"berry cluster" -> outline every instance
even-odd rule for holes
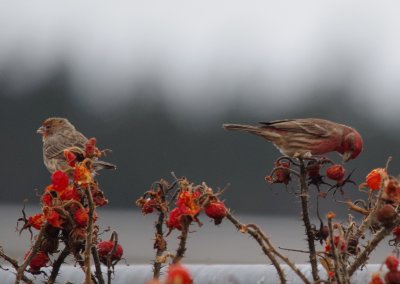
[[[96,141],[93,137],[86,142],[85,152],[78,154],[66,149],[64,154],[70,168],[64,172],[59,170],[54,172],[51,177],[51,184],[46,187],[41,197],[41,212],[28,217],[21,218],[24,224],[20,231],[29,230],[32,234],[32,229],[40,231],[35,241],[37,245],[32,247],[26,254],[25,259],[29,258],[29,272],[33,274],[41,274],[41,268],[48,265],[52,257],[56,257],[59,252],[60,243],[64,245],[64,251],[69,253],[61,254],[64,259],[69,255],[73,255],[75,259],[83,268],[84,264],[84,254],[88,240],[94,245],[97,245],[98,259],[106,265],[108,264],[107,257],[111,253],[111,264],[114,264],[121,259],[123,251],[121,246],[112,241],[101,241],[98,237],[99,227],[95,224],[98,217],[96,207],[105,206],[108,202],[94,178],[95,172],[92,167],[93,163],[101,154],[96,145]]]
[[[400,272],[398,269],[400,261],[399,260],[396,256],[392,255],[391,255],[386,258],[385,263],[386,266],[388,270],[389,271],[385,273],[384,277],[384,281],[382,281],[382,279],[380,275],[380,273],[374,273],[371,278],[371,280],[368,284],[399,284],[400,282]]]

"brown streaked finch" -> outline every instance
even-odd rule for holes
[[[288,119],[266,122],[262,122],[257,126],[234,124],[224,124],[223,127],[228,130],[241,131],[248,132],[260,136],[273,143],[280,151],[284,155],[295,158],[309,158],[315,155],[322,155],[331,152],[337,152],[341,154],[344,162],[354,159],[360,154],[363,148],[363,140],[359,133],[354,129],[348,126],[323,119],[313,118],[307,118],[303,119]]]
[[[83,134],[76,130],[74,126],[65,118],[52,117],[45,120],[42,125],[37,131],[37,133],[42,134],[43,146],[43,157],[44,163],[49,172],[53,173],[58,170],[66,171],[71,168],[68,163],[64,155],[64,150],[69,150],[78,156],[85,152],[85,146],[88,139]],[[96,171],[102,169],[116,169],[116,165],[95,159],[93,159],[93,169]]]

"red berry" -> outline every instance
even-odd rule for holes
[[[169,217],[166,223],[168,227],[170,230],[175,229],[182,230],[181,220],[182,213],[180,209],[179,208],[175,208],[169,213]]]
[[[153,213],[156,205],[155,201],[152,199],[148,198],[144,203],[141,209],[142,213],[144,214],[148,214]]]
[[[42,225],[45,220],[44,215],[40,213],[32,216],[28,217],[28,223],[26,223],[39,231]]]
[[[393,222],[397,215],[396,211],[393,206],[389,204],[385,204],[385,205],[378,209],[376,214],[378,221],[382,223],[384,225],[389,225]]]
[[[74,153],[68,150],[64,150],[64,156],[68,165],[71,167],[75,167],[75,162],[77,157],[76,156]]]
[[[52,185],[55,191],[61,192],[65,190],[68,186],[69,182],[69,178],[64,172],[60,171],[55,171],[52,175]]]
[[[338,165],[333,165],[329,167],[326,171],[326,173],[327,177],[338,182],[343,180],[345,175],[345,171],[344,166],[336,164]]]
[[[88,211],[87,209],[80,208],[76,210],[74,215],[74,219],[77,225],[83,227],[87,226],[89,218]]]
[[[387,272],[384,279],[386,284],[399,284],[400,282],[400,272],[398,271],[391,271]]]
[[[369,284],[384,284],[379,274],[380,273],[374,273],[371,278],[371,282],[370,280]]]
[[[207,205],[204,207],[206,215],[211,218],[214,219],[215,224],[217,225],[221,223],[223,218],[226,217],[226,216],[228,212],[223,202],[219,201],[215,201],[217,202],[211,202]]]
[[[320,176],[320,174],[319,172],[321,167],[319,163],[320,162],[314,161],[310,161],[307,165],[306,169],[307,173],[307,175],[311,178],[316,178]]]
[[[399,264],[399,260],[396,256],[392,255],[391,255],[386,258],[385,263],[388,269],[393,272],[393,271],[397,271],[398,266]]]
[[[290,181],[291,179],[290,174],[289,167],[290,169],[290,164],[287,162],[279,162],[275,164],[275,168],[279,168],[275,171],[275,183],[284,183],[286,186]]]
[[[178,284],[176,283],[183,284],[192,284],[193,280],[187,269],[183,266],[179,264],[175,264],[170,266],[167,273],[166,284]]]
[[[103,241],[97,244],[97,249],[100,260],[102,263],[107,264],[107,257],[109,253],[111,253],[112,250],[114,246],[114,242],[112,241]],[[120,260],[123,254],[123,249],[121,245],[117,244],[117,245],[116,249],[114,253],[111,257],[111,261]]]
[[[384,175],[386,175],[386,173],[385,169],[381,168],[378,168],[373,170],[367,175],[366,180],[367,186],[372,190],[379,190],[381,186],[383,178],[381,177]]]
[[[30,268],[30,272],[33,274],[38,274],[41,268],[46,266],[46,265],[49,260],[48,254],[42,251],[38,251],[31,259],[29,263]],[[28,251],[25,256],[26,259],[30,253],[30,251]]]
[[[394,228],[392,232],[393,234],[396,238],[396,239],[400,239],[400,226],[398,226]]]

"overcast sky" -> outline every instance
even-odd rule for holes
[[[351,95],[348,102],[382,117],[396,122],[400,90],[400,1],[350,1],[346,0],[324,1],[151,1],[147,0],[121,1],[0,1],[0,69],[11,92],[6,94],[17,94],[50,77],[58,67],[64,66],[71,77],[72,88],[88,103],[107,101],[105,107],[122,105],[132,94],[131,90],[138,85],[156,83],[168,97],[167,101],[173,104],[180,103],[189,109],[196,107],[213,109],[230,102],[234,98],[242,97],[245,105],[262,110],[267,103],[271,110],[288,103],[308,102],[313,91],[344,86]],[[111,101],[102,98],[116,98]],[[319,95],[324,96],[323,90]]]

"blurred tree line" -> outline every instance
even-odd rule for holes
[[[230,185],[224,195],[227,205],[237,213],[292,214],[301,211],[296,198],[291,194],[297,182],[292,183],[287,189],[280,185],[267,185],[263,178],[271,171],[273,162],[280,154],[272,145],[253,135],[241,133],[226,132],[221,128],[223,122],[248,123],[286,118],[307,117],[321,117],[350,125],[356,128],[364,138],[365,148],[361,156],[347,165],[348,172],[355,168],[354,180],[359,183],[372,168],[384,166],[389,154],[394,157],[391,167],[391,174],[397,174],[400,156],[398,147],[400,139],[398,126],[384,126],[382,121],[371,121],[367,113],[360,109],[355,109],[347,104],[345,88],[316,91],[311,100],[299,106],[282,109],[279,116],[270,112],[267,105],[264,113],[257,113],[249,109],[242,109],[240,103],[231,103],[214,118],[202,120],[202,115],[181,117],[180,121],[172,116],[163,98],[162,88],[154,88],[151,83],[132,90],[132,100],[116,111],[109,111],[82,103],[69,84],[67,75],[61,71],[55,73],[53,77],[23,94],[16,94],[8,88],[4,76],[0,80],[0,154],[1,158],[0,171],[1,186],[0,199],[2,203],[20,203],[27,197],[30,204],[37,204],[36,189],[41,193],[50,180],[42,161],[41,137],[35,132],[44,119],[50,116],[67,117],[82,132],[88,137],[96,137],[100,148],[109,148],[114,151],[105,159],[118,165],[118,170],[114,172],[104,171],[100,173],[100,184],[110,201],[109,208],[134,208],[134,202],[144,190],[150,188],[152,182],[162,178],[173,180],[169,172],[174,171],[177,176],[186,176],[195,183],[204,181],[215,189]],[[344,197],[337,193],[338,199],[344,199],[349,196],[356,197],[359,193],[357,187],[347,185]],[[323,213],[330,208],[332,202],[323,202]],[[339,163],[340,157],[333,153],[332,158]],[[318,96],[323,92],[328,95]],[[342,204],[343,212],[347,212]]]

